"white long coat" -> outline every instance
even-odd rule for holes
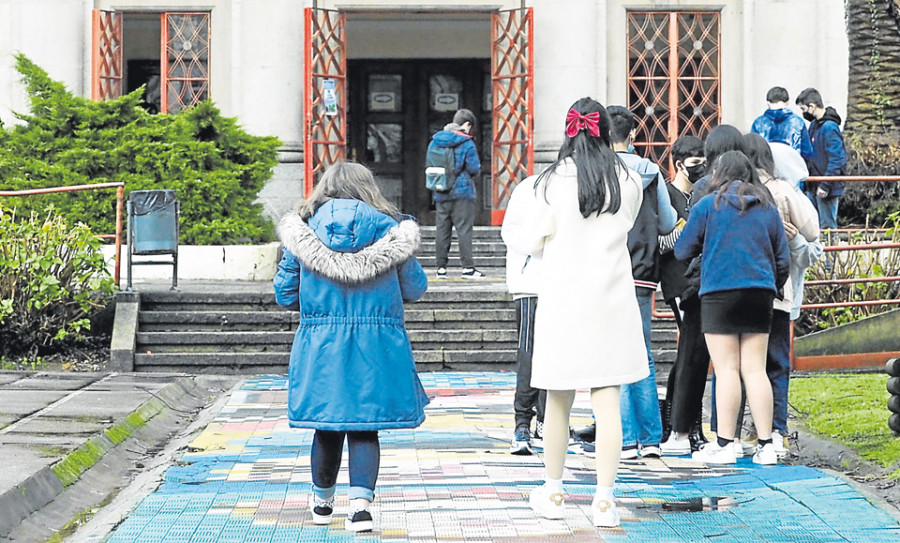
[[[625,168],[620,175],[621,207],[615,214],[605,213],[584,218],[579,211],[575,163],[569,159],[561,163],[549,180],[546,201],[542,184],[535,190],[518,192],[515,204],[507,209],[501,235],[509,248],[521,253],[542,256],[542,270],[538,293],[531,384],[538,389],[567,390],[604,387],[636,382],[649,375],[648,362],[626,240],[636,218],[642,199],[641,183],[638,175]],[[521,182],[533,187],[536,175]]]

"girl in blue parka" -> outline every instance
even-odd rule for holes
[[[715,163],[708,194],[692,207],[690,216],[674,248],[676,259],[687,260],[702,254],[700,290],[702,328],[716,375],[717,439],[693,454],[694,458],[712,464],[732,464],[736,461],[734,448],[731,444],[735,437],[737,413],[741,402],[741,381],[743,381],[759,439],[759,447],[753,458],[754,463],[773,464],[778,460],[772,442],[773,395],[766,371],[767,342],[772,320],[774,298],[789,276],[790,252],[782,221],[770,192],[761,182],[749,159],[741,151],[729,151],[719,157]]]
[[[424,420],[424,407],[429,401],[417,374],[404,322],[403,303],[418,300],[427,289],[427,277],[414,255],[420,240],[419,228],[414,220],[399,220],[399,212],[381,194],[370,171],[357,163],[339,163],[327,171],[297,213],[286,214],[276,229],[285,249],[274,282],[277,303],[301,313],[290,357],[288,415],[291,427],[315,429],[311,458],[313,498],[310,503],[314,523],[326,525],[331,523],[335,488],[345,436],[348,444],[351,510],[345,522],[345,528],[356,532],[373,530],[373,519],[368,509],[373,499],[380,458],[378,429],[418,427]]]

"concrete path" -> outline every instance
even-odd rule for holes
[[[537,518],[527,505],[527,496],[542,476],[541,456],[524,457],[508,455],[514,373],[422,373],[431,402],[426,422],[420,429],[382,432],[382,461],[373,512],[377,531],[356,538],[369,541],[461,542],[465,541],[754,542],[900,542],[900,524],[841,479],[805,466],[757,467],[744,458],[736,466],[712,469],[684,458],[624,461],[620,464],[616,492],[623,521],[619,529],[595,529],[591,524],[589,508],[594,485],[593,460],[575,449],[568,457],[565,479],[567,514],[561,522]],[[342,529],[348,503],[346,469],[341,471],[334,520],[328,527],[313,526],[308,508],[310,431],[290,430],[285,417],[287,393],[284,376],[250,378],[234,391],[215,417],[165,473],[161,484],[147,488],[147,495],[126,507],[114,502],[107,508],[119,517],[87,524],[68,541],[235,543],[268,543],[354,540],[354,535]],[[581,392],[576,400],[573,426],[589,423],[588,396]],[[119,524],[110,535],[107,527]]]

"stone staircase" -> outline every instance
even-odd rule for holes
[[[171,291],[162,285],[138,285],[135,292],[120,293],[113,340],[112,369],[123,371],[209,373],[282,373],[286,371],[298,315],[276,305],[271,283],[235,282],[180,282],[180,291]],[[505,289],[503,264],[505,250],[497,228],[476,227],[475,256],[476,266],[487,274],[487,280],[465,281],[458,277],[459,266],[455,240],[452,244],[448,278],[439,280],[434,277],[434,228],[424,227],[419,258],[429,275],[429,290],[419,302],[405,306],[405,319],[416,363],[420,371],[477,370],[515,370],[516,329],[514,304]],[[675,352],[675,327],[671,319],[654,322],[653,345],[660,380],[664,378]]]

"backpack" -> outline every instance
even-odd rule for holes
[[[425,178],[426,188],[431,191],[444,193],[449,192],[453,189],[458,175],[456,170],[455,159],[455,147],[434,147],[430,146],[426,153],[425,170]]]

